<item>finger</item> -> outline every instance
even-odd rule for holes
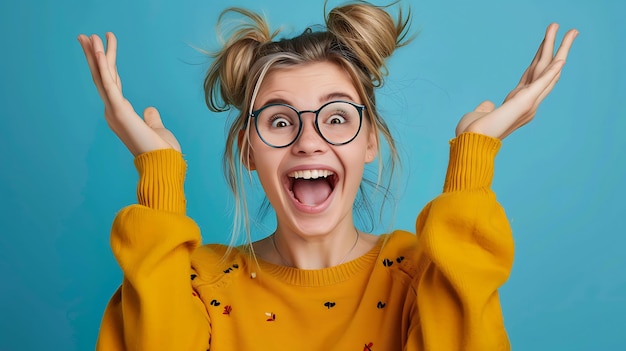
[[[79,43],[80,43],[89,66],[93,81],[97,88],[98,92],[102,99],[106,98],[105,97],[102,82],[100,70],[94,52],[93,42],[91,38],[81,33],[78,38]]]
[[[521,89],[510,99],[493,113],[500,113],[504,112],[511,114],[512,118],[519,118],[524,115],[534,116],[536,109],[542,101],[550,92],[558,80],[563,66],[565,62],[561,60],[556,60],[543,72],[543,74],[532,83],[523,89]],[[510,107],[514,110],[507,111]]]
[[[85,56],[88,64],[91,69],[94,65],[94,61],[95,63],[94,57],[92,51],[92,47],[90,39],[85,35],[84,34],[80,34],[77,38]]]
[[[117,49],[117,40],[115,36],[111,31],[106,33],[107,44],[106,57],[113,76],[119,81],[119,75],[117,71],[116,63]]]
[[[554,81],[555,77],[557,81],[565,61],[561,60],[556,60],[551,63],[537,79],[523,89],[519,89],[514,96],[513,96],[507,101],[523,101],[524,105],[533,106],[538,105],[541,101],[540,97],[545,97],[551,90],[554,84],[550,84]]]
[[[101,98],[105,104],[105,110],[107,106],[112,107],[112,98],[116,100],[118,99],[115,95],[117,85],[113,82],[103,43],[100,37],[94,34],[90,37],[93,49],[93,54],[95,59],[100,81],[99,91]]]
[[[537,68],[537,63],[542,55],[544,45],[547,39],[545,37],[544,40],[540,46],[533,60],[533,62],[524,73],[517,86],[507,97],[505,101],[511,97],[520,89],[532,83],[536,75],[542,73],[542,67]],[[552,61],[565,60],[573,43],[579,32],[575,29],[571,29],[565,35],[557,52]],[[548,38],[548,32],[550,32],[555,24],[551,24],[548,28],[546,35]],[[557,34],[555,30],[553,34]]]
[[[115,107],[124,100],[118,85],[109,67],[107,57],[103,50],[102,42],[99,40],[94,41],[95,55],[102,82],[102,88],[104,93],[103,100],[110,103],[111,107]]]
[[[551,59],[554,54],[554,46],[556,39],[556,35],[558,31],[559,27],[558,23],[551,23],[546,30],[545,39],[546,45],[544,45],[543,50],[541,56],[542,58],[546,57]]]
[[[116,62],[117,42],[116,37],[111,32],[107,32],[105,35],[107,42],[106,56],[110,67],[114,67],[116,66]]]
[[[99,76],[99,74],[94,74],[97,70],[97,65],[93,53],[93,48],[90,40],[85,34],[80,34],[77,38],[80,44],[86,59],[94,80],[96,76]]]
[[[542,41],[531,63],[527,69],[523,74],[519,82],[518,87],[522,87],[531,83],[534,79],[536,74],[541,72],[546,65],[544,60],[548,57],[552,59],[554,47],[554,40],[558,26],[556,23],[552,23],[547,27],[546,32]],[[540,62],[545,63],[542,67],[538,69],[537,66],[539,66]],[[552,44],[550,46],[550,40],[552,40]],[[547,51],[546,47],[550,47]]]
[[[529,83],[528,81],[528,77],[533,70],[540,58],[543,51],[543,49],[545,41],[545,37],[544,37],[529,66],[525,71],[522,76],[519,82],[518,86],[523,86]]]
[[[541,76],[530,85],[528,86],[527,91],[530,96],[533,97],[533,100],[538,100],[543,94],[544,98],[551,90],[554,85],[555,84],[551,84],[555,79],[558,80],[561,71],[565,62],[564,60],[556,60],[548,66]]]
[[[157,109],[153,107],[149,107],[144,110],[143,115],[144,120],[147,125],[154,130],[154,129],[158,129],[165,128],[159,113]]]
[[[495,106],[493,102],[487,100],[480,103],[474,110],[476,112],[484,112],[488,113],[493,111],[495,108]]]
[[[547,66],[551,64],[553,60],[554,54],[554,47],[556,38],[556,34],[559,27],[557,23],[553,23],[548,26],[544,40],[544,44],[538,61],[530,77],[529,84],[533,80],[545,70]]]
[[[570,29],[565,35],[557,52],[555,56],[555,60],[566,60],[570,49],[575,39],[578,35],[579,32],[575,29]]]

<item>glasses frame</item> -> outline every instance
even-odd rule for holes
[[[317,134],[326,142],[331,145],[338,146],[347,144],[354,140],[358,135],[362,127],[363,113],[367,106],[348,101],[342,100],[334,100],[326,103],[316,110],[299,110],[289,104],[279,103],[275,103],[269,104],[251,112],[248,117],[250,118],[254,118],[254,125],[258,136],[265,144],[273,148],[282,148],[290,146],[296,142],[302,133],[303,123],[301,115],[305,113],[314,113],[315,115],[314,124]],[[351,105],[356,108],[359,114],[359,126],[354,136],[345,142],[337,143],[330,141],[321,133],[318,122],[319,112],[327,106],[334,103],[346,103]],[[263,110],[274,106],[283,106],[291,109],[297,114],[299,123],[297,134],[292,141],[285,145],[279,146],[274,145],[265,140],[259,131],[257,118]]]

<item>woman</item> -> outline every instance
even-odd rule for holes
[[[442,194],[427,205],[416,219],[416,235],[402,231],[376,236],[357,230],[352,213],[365,165],[378,157],[382,135],[395,159],[395,145],[383,119],[377,112],[374,91],[384,81],[385,59],[404,43],[409,19],[400,14],[396,21],[382,8],[360,2],[333,8],[326,17],[326,30],[309,30],[293,38],[275,41],[262,17],[242,9],[227,10],[247,17],[249,21],[236,28],[214,60],[205,80],[206,101],[212,110],[221,111],[234,108],[240,112],[231,125],[225,152],[226,174],[238,204],[234,233],[241,221],[247,230],[247,214],[242,177],[255,171],[276,214],[277,228],[264,239],[243,247],[202,245],[197,225],[185,215],[183,184],[186,165],[175,137],[164,128],[157,110],[148,107],[141,119],[121,93],[121,82],[116,70],[116,38],[107,32],[107,51],[98,36],[78,36],[105,107],[105,116],[111,128],[134,155],[139,174],[138,204],[123,209],[116,218],[112,230],[111,247],[124,273],[124,281],[111,300],[104,316],[98,342],[98,349],[189,350],[509,350],[497,290],[508,279],[513,257],[512,237],[506,217],[490,188],[494,159],[502,139],[533,118],[537,108],[556,83],[577,31],[568,31],[557,53],[553,55],[557,25],[550,25],[534,59],[517,86],[498,109],[488,100],[460,120],[451,144],[450,162]]]

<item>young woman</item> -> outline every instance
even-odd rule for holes
[[[121,93],[121,82],[116,69],[116,38],[107,32],[107,50],[98,36],[79,36],[111,128],[134,155],[139,174],[138,203],[121,210],[114,221],[110,244],[124,274],[122,285],[110,301],[103,319],[97,348],[104,350],[509,350],[497,290],[508,279],[513,257],[512,235],[505,215],[490,187],[494,160],[502,139],[532,119],[539,105],[556,83],[577,31],[569,30],[555,55],[556,23],[549,26],[537,54],[518,84],[498,109],[488,100],[460,120],[451,144],[450,161],[442,194],[425,206],[416,220],[416,234],[400,231],[377,236],[359,231],[354,225],[353,208],[362,181],[364,165],[377,159],[383,137],[395,161],[395,149],[392,137],[377,110],[374,91],[383,81],[386,58],[404,44],[409,17],[395,20],[382,8],[360,2],[333,8],[327,16],[325,30],[309,30],[293,38],[275,41],[262,17],[242,9],[230,9],[250,20],[235,29],[209,70],[205,82],[206,101],[212,110],[221,111],[234,108],[240,112],[230,127],[225,154],[226,173],[238,203],[235,228],[241,222],[247,231],[247,213],[242,178],[255,171],[276,214],[277,227],[267,238],[243,247],[201,244],[199,229],[186,215],[183,185],[186,167],[176,138],[164,128],[157,110],[148,107],[141,119]]]

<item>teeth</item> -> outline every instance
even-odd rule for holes
[[[325,170],[303,170],[299,171],[295,171],[290,173],[289,176],[290,177],[297,179],[301,178],[304,179],[312,179],[325,178],[335,173],[331,172],[333,171]]]

